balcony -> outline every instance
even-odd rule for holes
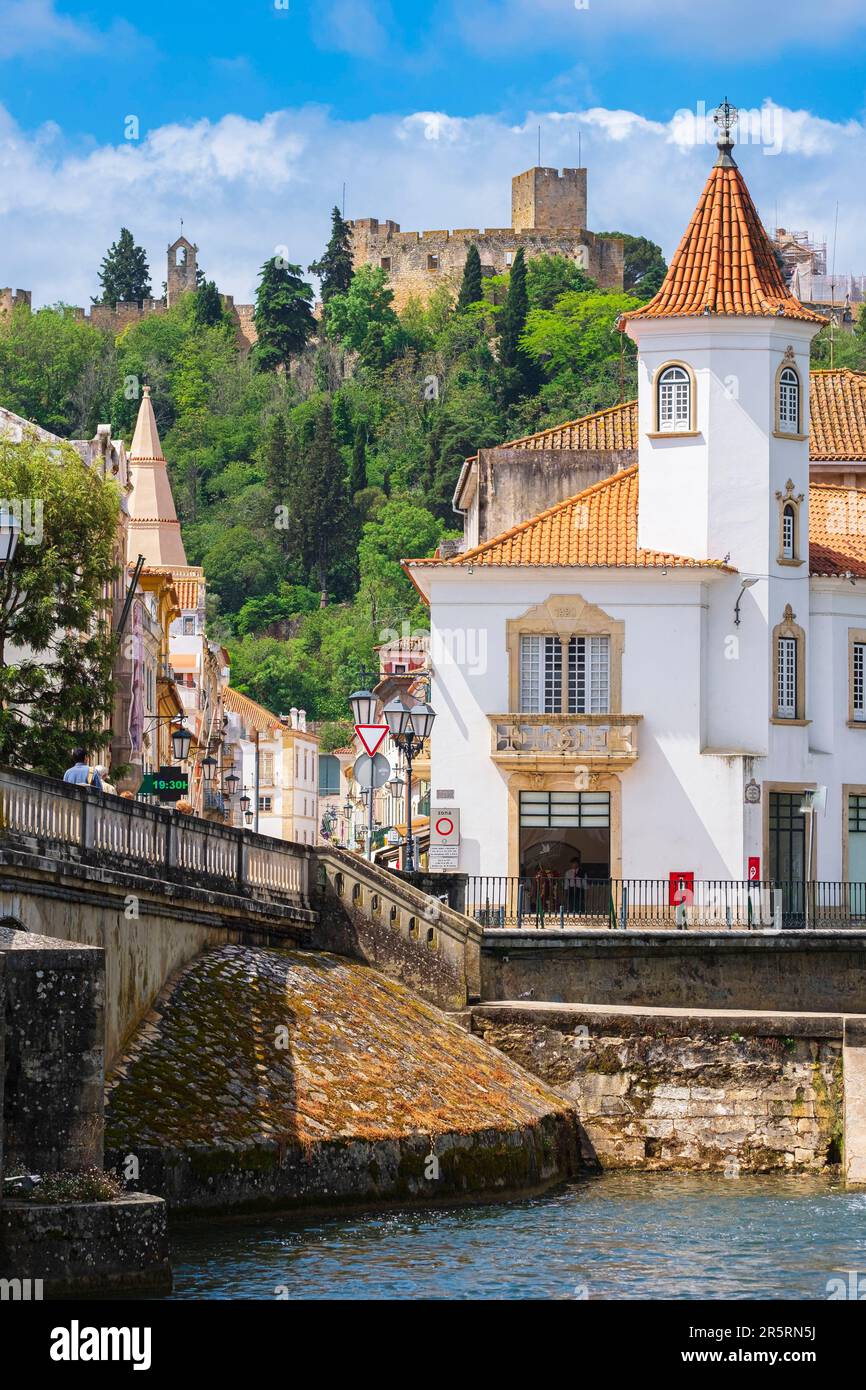
[[[498,765],[512,769],[526,768],[551,770],[580,765],[617,770],[626,769],[638,760],[637,727],[642,716],[627,714],[494,714],[488,716],[491,724],[492,740],[491,756]]]

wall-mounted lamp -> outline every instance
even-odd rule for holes
[[[753,586],[758,582],[757,578],[748,578],[743,580],[742,585],[735,604],[734,613],[734,620],[735,626],[740,626],[740,605],[743,595],[747,589]]]

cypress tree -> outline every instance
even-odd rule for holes
[[[97,275],[103,291],[101,297],[93,300],[94,303],[113,304],[120,302],[137,302],[152,296],[149,272],[145,251],[135,244],[132,234],[127,228],[122,228],[118,240],[109,247]]]
[[[356,539],[345,479],[344,466],[333,432],[332,407],[329,399],[325,399],[317,411],[312,437],[304,453],[301,467],[300,486],[294,490],[293,503],[300,547],[305,566],[320,592],[322,607],[326,606],[332,581],[345,570],[345,555],[353,552]]]
[[[468,250],[465,262],[462,281],[456,307],[458,311],[463,311],[472,304],[481,301],[483,297],[482,277],[480,255],[476,244],[471,244]]]
[[[499,361],[503,383],[503,397],[508,404],[533,389],[535,382],[535,366],[520,347],[520,338],[525,328],[529,307],[526,266],[524,250],[521,246],[515,255],[510,274],[506,301],[499,319]]]
[[[366,438],[366,425],[361,421],[357,426],[353,445],[352,462],[349,487],[349,491],[351,498],[367,487]]]
[[[222,302],[215,281],[204,280],[195,290],[194,309],[194,320],[198,326],[215,326],[222,322],[223,316]]]
[[[255,366],[260,370],[274,371],[280,366],[287,370],[291,356],[301,351],[316,329],[316,322],[311,306],[313,291],[309,284],[301,280],[301,266],[281,262],[276,256],[263,264],[257,289],[254,319],[258,339],[254,351]]]
[[[308,266],[308,271],[320,277],[322,303],[326,305],[331,297],[335,294],[344,292],[348,289],[353,273],[351,230],[348,223],[342,217],[339,208],[335,206],[332,211],[332,228],[331,235],[322,258]]]

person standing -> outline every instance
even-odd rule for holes
[[[87,786],[97,791],[103,791],[102,782],[97,768],[88,764],[86,757],[86,749],[79,747],[72,751],[72,765],[64,772],[63,781],[71,784]]]
[[[106,765],[97,765],[94,772],[100,777],[101,789],[105,792],[113,795],[117,795],[117,787],[108,780],[108,774],[109,770]]]

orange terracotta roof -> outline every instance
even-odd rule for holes
[[[223,706],[225,711],[237,713],[247,725],[261,732],[268,732],[276,728],[282,728],[280,718],[247,696],[227,685],[223,691]]]
[[[810,491],[809,526],[810,542],[810,572],[817,576],[845,576],[849,574],[866,579],[866,490],[823,484],[811,484]]]
[[[629,401],[508,442],[497,447],[533,450],[546,449],[579,450],[611,450],[636,449],[638,445],[638,424],[637,401]]]
[[[802,304],[789,292],[742,175],[729,155],[712,168],[707,183],[658,293],[644,305],[621,316],[620,327],[632,320],[646,318],[696,316],[704,313],[758,317],[775,316],[818,323],[827,322],[822,316]]]
[[[849,460],[866,460],[866,373],[859,373],[846,369],[812,370],[810,374],[810,457],[816,461]]]
[[[700,560],[638,548],[637,541],[638,502],[638,468],[632,465],[498,536],[466,552],[445,560],[435,558],[405,561],[410,566],[434,565],[541,566],[730,568],[719,560]]]

